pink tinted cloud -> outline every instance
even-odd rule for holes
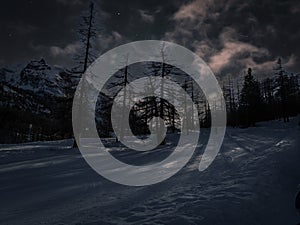
[[[234,57],[241,53],[247,53],[260,55],[264,55],[268,54],[268,50],[261,48],[259,48],[253,45],[241,42],[235,41],[237,42],[231,41],[224,43],[224,45],[223,49],[211,57],[209,61],[209,65],[212,69],[215,72],[219,72],[225,67],[230,64],[235,62],[232,62],[233,57]]]
[[[197,0],[188,4],[181,6],[174,16],[174,19],[177,20],[184,20],[186,19],[191,20],[195,20],[199,16],[203,17],[206,16],[207,8],[207,4],[211,1],[201,1]]]

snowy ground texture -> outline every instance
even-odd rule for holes
[[[77,225],[82,224],[90,225],[95,224],[167,224],[236,225],[276,224],[280,225],[297,224],[300,220],[294,208],[294,199],[300,179],[300,129],[298,125],[299,118],[294,118],[288,125],[278,121],[260,123],[257,128],[239,129],[228,128],[220,154],[209,168],[201,173],[197,170],[205,141],[208,132],[204,130],[198,148],[189,164],[177,174],[164,182],[154,185],[143,187],[128,187],[113,183],[96,174],[86,163],[82,158],[78,150],[68,148],[70,141],[35,143],[19,145],[0,145],[0,224],[10,225],[33,224]],[[166,146],[151,154],[152,158],[171,150],[170,145]],[[132,157],[138,161],[138,156],[129,151],[121,151],[121,157],[128,158]]]

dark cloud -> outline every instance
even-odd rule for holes
[[[298,33],[298,29],[300,22],[295,15],[291,16],[291,12],[298,14],[293,8],[294,6],[298,7],[299,3],[295,1],[283,1],[277,2],[268,0],[260,1],[211,0],[209,1],[196,0],[181,6],[175,14],[173,18],[176,24],[174,30],[167,33],[167,38],[173,41],[177,41],[182,44],[194,49],[197,53],[205,59],[216,73],[225,74],[226,72],[233,73],[239,73],[248,66],[252,67],[259,73],[266,75],[267,71],[271,71],[276,58],[280,56],[284,58],[287,69],[294,70],[299,70],[299,48],[297,45],[299,38]]]
[[[171,41],[181,44],[194,51],[206,61],[217,74],[239,73],[250,65],[259,73],[263,73],[267,70],[271,70],[277,57],[283,57],[287,69],[294,71],[300,70],[299,64],[300,50],[298,43],[300,39],[300,3],[296,0],[283,1],[263,0],[240,1],[236,0],[191,0],[185,1],[169,0],[165,1],[157,0],[148,1],[132,0],[127,1],[107,0],[95,1],[97,10],[96,19],[96,26],[98,33],[93,42],[93,47],[97,50],[98,54],[120,44],[136,40],[151,39],[159,39]],[[8,64],[43,57],[50,63],[65,66],[71,66],[76,63],[73,59],[73,55],[80,54],[81,49],[78,36],[76,32],[80,23],[80,16],[89,8],[89,1],[79,0],[48,0],[42,1],[32,0],[28,1],[13,0],[1,2],[0,13],[2,31],[0,45],[1,51],[0,64]]]

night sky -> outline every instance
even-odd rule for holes
[[[149,1],[141,0],[103,0],[94,2],[97,10],[96,19],[97,35],[93,41],[94,51],[100,54],[116,46],[136,40],[153,39],[171,41],[182,45],[195,52],[205,60],[216,74],[240,74],[248,67],[252,67],[257,74],[268,74],[273,69],[276,58],[282,57],[286,69],[292,72],[300,72],[299,58],[300,54],[300,0],[285,1],[263,0],[259,1],[255,0],[244,1],[240,0],[197,0],[191,1],[163,0],[153,0]],[[43,58],[50,64],[65,67],[73,67],[76,63],[75,56],[82,52],[77,32],[81,19],[89,7],[89,1],[77,0],[12,0],[0,2],[1,29],[0,38],[0,65],[3,66]]]

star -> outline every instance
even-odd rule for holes
[[[120,16],[122,14],[119,12],[117,12],[117,16]]]
[[[7,35],[10,37],[12,37],[12,34],[10,33]]]

